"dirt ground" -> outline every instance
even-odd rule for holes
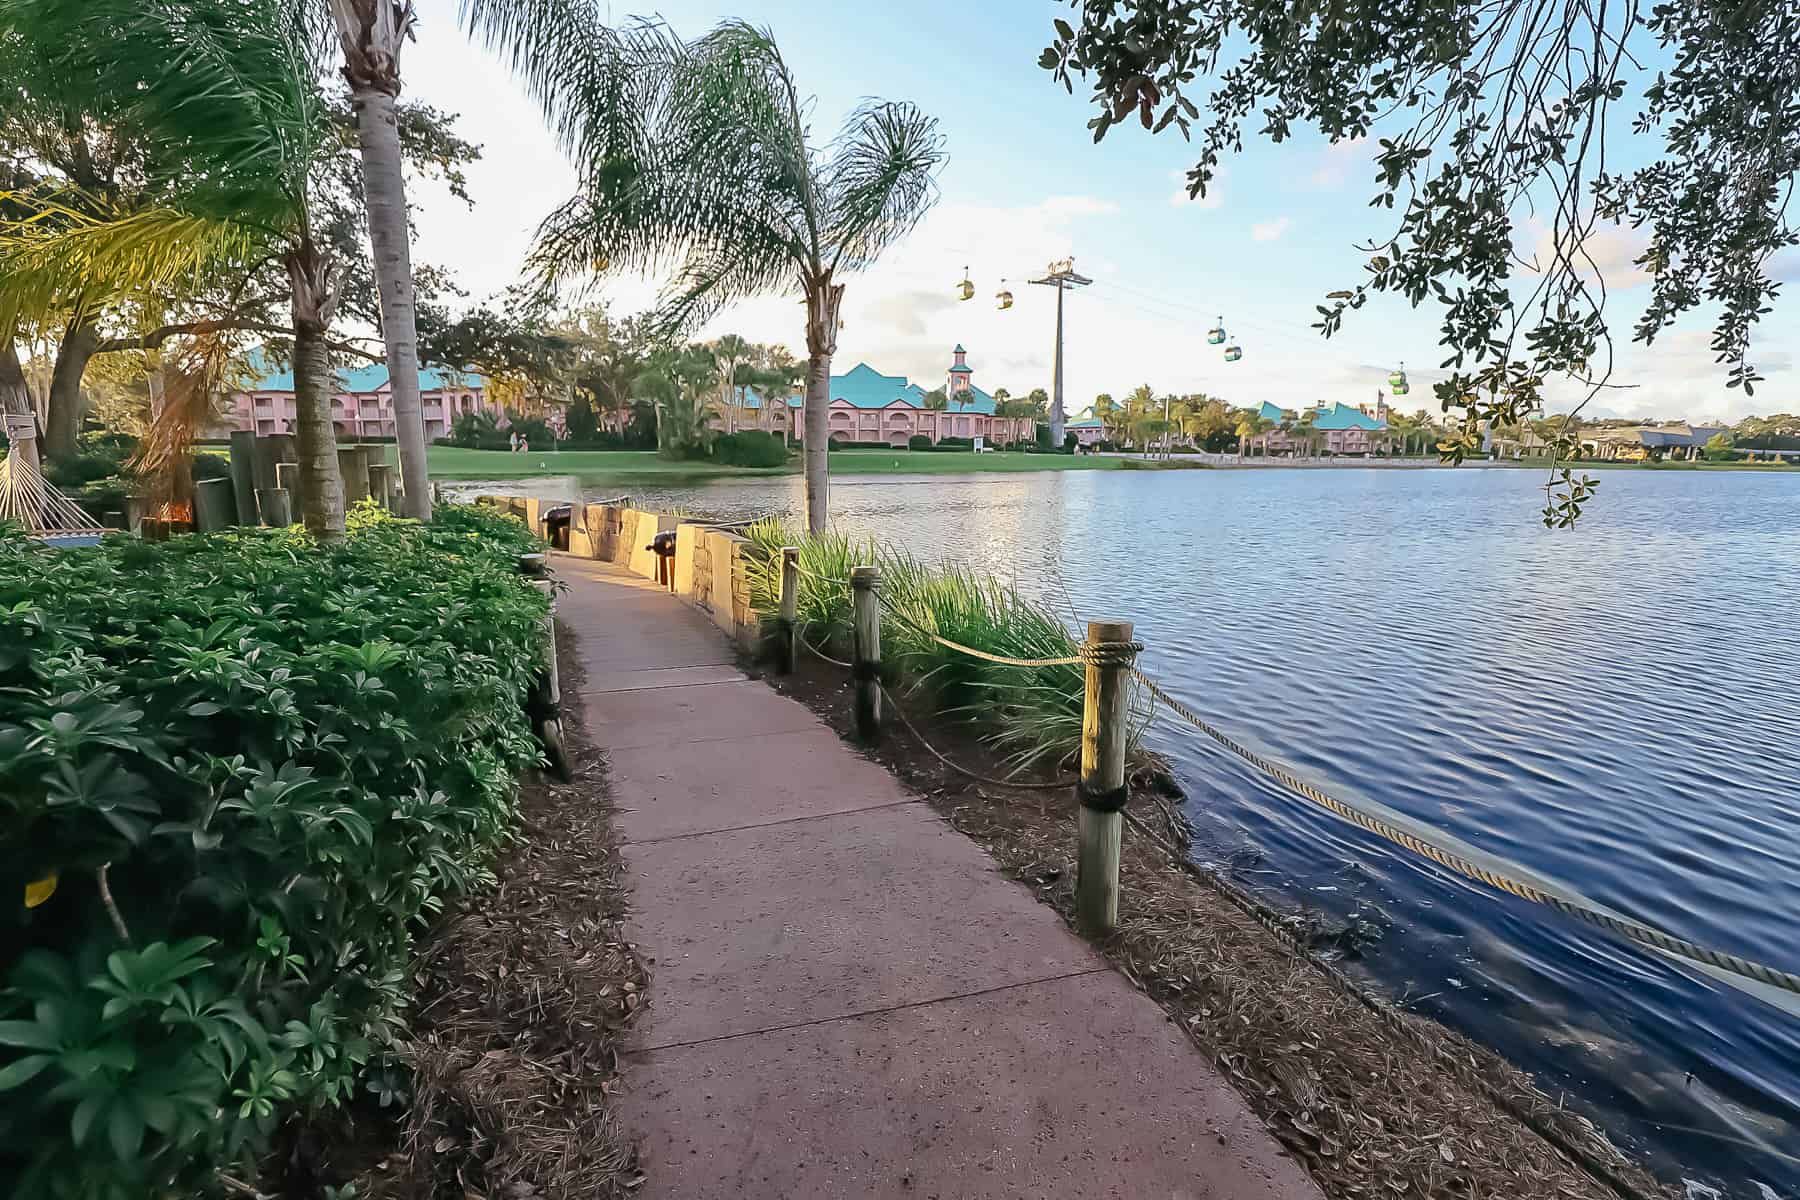
[[[1159,1002],[1203,1054],[1223,1070],[1270,1129],[1304,1163],[1331,1200],[1425,1196],[1513,1200],[1672,1197],[1678,1194],[1619,1152],[1588,1120],[1553,1103],[1524,1073],[1463,1038],[1370,996],[1305,947],[1318,930],[1303,918],[1272,912],[1231,883],[1190,864],[1178,806],[1147,777],[1135,789],[1123,846],[1119,930],[1101,946],[1115,967]],[[868,752],[924,796],[953,826],[984,845],[1005,872],[1073,922],[1075,804],[1070,791],[1016,791],[970,780],[923,751],[902,723],[890,717],[882,742]],[[795,676],[764,676],[769,685],[811,706],[848,740],[854,738],[847,674],[805,655]],[[927,718],[917,702],[904,707],[920,733],[953,762],[988,776],[1002,773],[970,728]]]

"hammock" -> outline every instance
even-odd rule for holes
[[[45,480],[39,470],[21,454],[13,453],[0,462],[0,523],[17,523],[31,536],[50,544],[68,546],[97,544],[106,531],[82,509]]]

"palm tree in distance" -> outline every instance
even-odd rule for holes
[[[462,19],[471,32],[508,57],[574,163],[581,191],[542,222],[532,262],[548,286],[607,269],[651,271],[675,265],[661,314],[672,328],[698,324],[734,301],[772,292],[798,292],[806,307],[805,491],[808,528],[822,531],[828,520],[827,448],[830,366],[836,350],[845,277],[867,267],[914,226],[937,198],[934,174],[944,155],[936,121],[909,104],[871,100],[856,108],[828,145],[814,143],[806,104],[771,35],[742,21],[727,21],[696,41],[686,43],[662,25],[641,23],[617,30],[601,24],[595,6],[573,0],[462,0]]]
[[[721,393],[721,407],[725,416],[727,434],[736,433],[737,416],[742,404],[741,387],[749,380],[743,377],[754,356],[755,347],[740,335],[728,334],[715,339],[711,347],[718,364]]]
[[[412,0],[328,0],[345,58],[343,74],[349,84],[363,166],[365,198],[374,272],[378,290],[406,515],[423,520],[431,518],[431,500],[420,392],[414,290],[405,186],[398,123],[397,99],[401,88],[400,55],[404,42],[412,36],[417,17]]]

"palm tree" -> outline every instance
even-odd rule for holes
[[[406,514],[422,520],[431,518],[431,500],[420,392],[414,292],[407,207],[397,113],[402,45],[412,36],[417,18],[412,0],[328,0],[345,57],[343,73],[349,84],[363,165],[365,197],[374,272],[380,299],[382,324]]]
[[[1273,423],[1255,410],[1246,410],[1236,424],[1235,433],[1239,440],[1239,458],[1244,458],[1250,441],[1273,428]]]
[[[310,187],[330,135],[320,84],[324,38],[315,7],[300,0],[11,0],[0,12],[0,32],[18,36],[80,92],[83,111],[97,122],[129,122],[180,159],[182,174],[162,206],[109,217],[43,200],[22,234],[0,240],[0,330],[43,319],[78,294],[91,304],[176,291],[221,265],[250,263],[271,255],[282,261],[289,284],[303,520],[322,541],[343,538],[344,500],[330,410],[333,381],[326,338],[339,301],[341,268],[312,218]],[[182,402],[168,402],[147,440],[150,465],[185,460],[185,447],[219,387],[225,356],[223,343],[197,340],[193,368],[182,372]]]
[[[659,452],[672,457],[683,457],[706,447],[712,437],[711,423],[716,414],[714,393],[720,374],[718,364],[710,348],[693,344],[681,349],[666,348],[653,352],[633,388],[637,396],[654,404],[657,415],[657,439]]]
[[[726,430],[728,434],[736,432],[737,416],[742,401],[740,376],[753,360],[756,348],[740,335],[728,334],[717,338],[710,346],[718,364],[721,393],[721,406],[726,416]]]
[[[806,307],[805,489],[808,527],[822,531],[828,518],[828,421],[830,366],[836,349],[846,276],[867,267],[912,227],[937,198],[933,175],[944,156],[936,122],[909,104],[868,100],[853,111],[833,141],[822,147],[813,142],[803,98],[770,33],[730,20],[690,44],[658,24],[614,30],[599,24],[593,7],[549,0],[462,0],[462,18],[474,33],[508,56],[573,159],[581,192],[546,218],[532,255],[544,282],[553,284],[600,269],[647,270],[678,263],[663,312],[675,328],[700,322],[730,303],[769,292],[798,291]]]

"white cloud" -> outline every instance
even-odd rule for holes
[[[1251,228],[1251,237],[1258,242],[1270,242],[1280,239],[1287,231],[1291,224],[1290,219],[1285,216],[1272,221],[1253,224]]]
[[[1328,190],[1336,190],[1346,183],[1352,166],[1360,156],[1362,149],[1366,144],[1367,138],[1352,138],[1328,144],[1320,151],[1320,163],[1308,179],[1313,187]]]
[[[1216,209],[1222,206],[1224,199],[1223,183],[1227,175],[1227,169],[1222,165],[1217,168],[1204,196],[1190,197],[1186,172],[1178,170],[1169,172],[1169,179],[1178,186],[1168,199],[1172,207],[1194,207],[1202,209]]]
[[[1578,247],[1571,257],[1573,268],[1588,281],[1602,283],[1609,292],[1624,291],[1647,286],[1652,278],[1636,261],[1649,245],[1649,235],[1642,230],[1606,222],[1598,222],[1583,241],[1569,240],[1568,244]],[[1526,257],[1528,274],[1542,274],[1557,257],[1558,240],[1553,229],[1540,218],[1533,217],[1525,226],[1525,235],[1533,240],[1533,247]]]

